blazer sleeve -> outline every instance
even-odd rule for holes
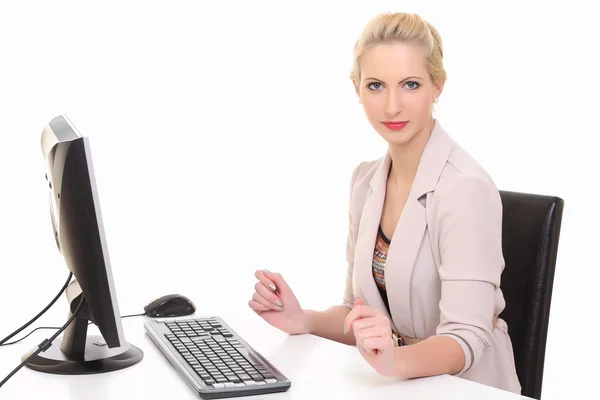
[[[355,183],[362,163],[361,162],[354,170],[351,178],[348,211],[348,229],[346,249],[346,262],[347,266],[345,287],[342,305],[353,309],[355,298],[353,288],[354,251],[355,245],[355,236],[352,212],[353,206],[353,196]]]
[[[435,334],[448,336],[456,340],[463,349],[465,357],[464,367],[456,375],[461,376],[480,360],[492,342],[492,337],[496,290],[499,286],[504,263],[501,238],[502,228],[502,205],[499,193],[493,183],[480,177],[464,177],[440,200],[436,218],[440,256],[439,274],[441,281],[440,322]]]

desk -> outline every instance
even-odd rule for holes
[[[249,311],[219,315],[252,346],[266,357],[292,381],[292,387],[284,393],[245,397],[272,400],[289,399],[300,400],[339,398],[344,400],[355,399],[415,399],[506,400],[527,398],[451,376],[442,376],[405,381],[378,376],[362,358],[355,348],[310,335],[289,336],[275,329]],[[45,374],[23,368],[0,389],[0,400],[25,399],[64,400],[70,399],[85,400],[134,399],[196,400],[200,398],[180,376],[145,333],[143,326],[143,318],[123,319],[124,330],[127,340],[143,350],[145,356],[141,362],[127,369],[103,374],[83,376],[65,376]],[[4,378],[20,361],[21,354],[51,335],[51,331],[38,331],[23,342],[10,346],[0,348],[0,377]],[[98,334],[94,326],[89,332]]]

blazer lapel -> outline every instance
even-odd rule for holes
[[[423,239],[427,225],[425,209],[417,197],[416,192],[411,191],[392,237],[387,256],[385,274],[386,288],[392,316],[398,331],[405,335],[414,337],[411,308],[410,295],[411,277],[415,261]]]
[[[369,190],[365,198],[362,213],[359,224],[355,250],[355,278],[357,282],[365,304],[382,311],[391,319],[386,307],[382,300],[372,274],[372,263],[378,227],[381,217],[386,187],[387,177],[391,160],[388,153],[379,164],[373,176],[370,181]]]

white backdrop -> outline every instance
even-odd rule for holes
[[[53,116],[66,113],[83,134],[90,137],[112,265],[122,314],[138,312],[149,301],[168,292],[189,295],[201,311],[211,314],[238,308],[240,313],[251,313],[246,304],[253,290],[255,269],[262,268],[282,272],[305,307],[323,309],[341,301],[345,276],[348,183],[356,163],[382,156],[386,146],[367,122],[349,80],[353,45],[365,23],[380,11],[416,11],[440,29],[445,45],[445,63],[449,79],[435,114],[452,136],[483,164],[501,189],[557,195],[565,201],[546,360],[544,399],[562,399],[574,393],[594,392],[598,358],[596,293],[600,267],[597,256],[598,197],[597,135],[598,57],[596,49],[600,30],[586,1],[552,2],[507,2],[491,7],[485,2],[437,1],[300,2],[226,1],[219,2],[148,1],[107,3],[23,1],[0,5],[0,102],[2,117],[0,176],[2,192],[0,212],[1,302],[3,306],[0,337],[7,334],[42,309],[68,277],[52,236],[40,143],[42,129]],[[63,297],[39,324],[62,324],[67,312]],[[43,331],[28,339],[32,345],[51,334]]]

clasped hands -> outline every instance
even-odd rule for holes
[[[354,303],[354,307],[347,316],[344,322],[344,334],[354,334],[357,347],[362,356],[380,375],[392,377],[400,377],[396,363],[395,348],[391,332],[391,324],[389,318],[380,311],[364,304],[364,302],[361,298],[357,298]]]

